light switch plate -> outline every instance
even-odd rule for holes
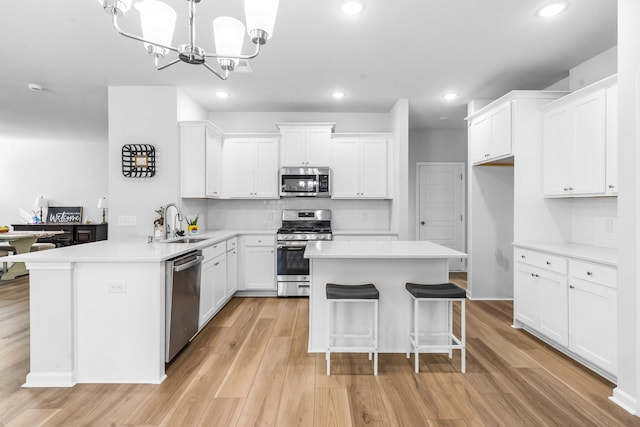
[[[136,216],[133,216],[122,215],[118,216],[118,225],[121,226],[136,226],[137,219]]]

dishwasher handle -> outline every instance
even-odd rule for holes
[[[204,258],[204,256],[196,256],[194,260],[187,263],[178,265],[173,267],[173,271],[176,272],[180,272],[190,268],[202,262]]]

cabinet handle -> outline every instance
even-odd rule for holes
[[[534,277],[539,278],[539,275],[537,274],[531,273],[531,276]]]
[[[589,276],[593,276],[593,272],[587,271],[586,275],[587,274]]]
[[[213,264],[215,265],[213,266],[217,266],[221,263],[217,262]]]
[[[571,191],[575,188],[572,187],[567,188]]]
[[[615,186],[611,184],[610,185],[609,183],[608,188],[613,189]]]
[[[270,251],[273,255],[274,251],[273,250]]]
[[[574,289],[575,288],[573,284],[572,286],[570,283],[569,287],[570,289]]]
[[[570,189],[568,187],[564,187],[563,190],[563,191],[567,191]]]
[[[546,261],[546,265],[551,265],[551,262],[550,261]]]
[[[525,255],[521,255],[522,260],[523,259],[526,259],[526,256]]]

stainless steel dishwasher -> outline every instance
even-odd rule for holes
[[[166,313],[165,358],[166,362],[171,361],[175,356],[196,334],[198,329],[201,270],[201,265],[204,258],[201,251],[194,251],[182,256],[166,261]]]

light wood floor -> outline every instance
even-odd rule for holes
[[[608,400],[614,386],[523,332],[510,328],[512,308],[511,302],[469,302],[467,306],[468,331],[467,374],[459,373],[459,356],[451,361],[443,355],[425,355],[421,357],[421,374],[413,374],[413,364],[402,355],[381,354],[379,377],[374,377],[366,355],[336,354],[332,364],[332,376],[326,377],[324,355],[307,354],[308,299],[234,298],[167,370],[168,377],[162,385],[103,385],[81,384],[72,388],[24,389],[20,387],[28,373],[29,351],[28,282],[23,277],[0,286],[0,425],[13,426],[61,425],[120,426],[334,426],[475,426],[492,425],[515,426],[623,426],[640,425],[640,421]]]

